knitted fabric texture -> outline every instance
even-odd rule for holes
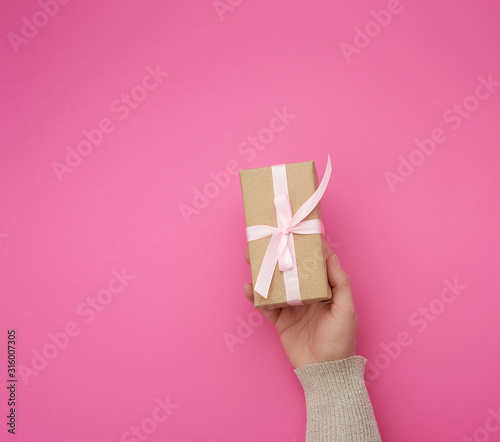
[[[302,385],[305,393],[307,416],[306,442],[380,442],[381,440],[374,414],[364,380],[364,374],[367,360],[360,356],[354,356],[342,360],[304,365],[294,370]]]

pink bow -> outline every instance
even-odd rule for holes
[[[286,192],[275,196],[274,201],[278,226],[261,225],[251,226],[246,229],[248,241],[255,240],[271,236],[254,288],[256,292],[267,299],[276,264],[279,263],[279,270],[283,272],[295,272],[296,283],[289,285],[295,293],[290,293],[287,286],[287,299],[293,303],[300,303],[300,291],[298,287],[298,280],[296,274],[296,264],[293,240],[293,234],[304,234],[325,233],[323,224],[320,219],[301,221],[316,207],[323,195],[330,179],[331,171],[330,157],[328,156],[327,166],[322,181],[314,193],[296,212],[293,216],[287,193],[286,179],[286,170],[284,166],[273,166],[273,180],[285,182],[285,186],[275,184],[275,188],[281,188]]]

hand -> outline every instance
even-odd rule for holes
[[[267,310],[259,308],[262,313],[275,327],[278,332],[285,351],[293,367],[297,368],[305,364],[339,360],[355,355],[357,323],[357,316],[353,302],[350,281],[348,277],[341,267],[338,258],[324,242],[327,259],[328,280],[332,289],[333,299],[329,304],[325,302]],[[254,299],[253,287],[251,283],[244,285],[244,292],[247,299],[253,303]],[[245,252],[245,260],[249,262],[248,248]]]

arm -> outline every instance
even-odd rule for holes
[[[325,242],[325,249],[329,283],[332,288],[333,298],[331,303],[320,303],[269,310],[261,309],[262,313],[275,327],[278,332],[285,351],[304,389],[308,416],[306,440],[311,442],[334,441],[358,441],[369,442],[381,440],[364,381],[365,359],[356,355],[355,348],[356,343],[357,317],[353,301],[350,282],[348,277],[341,267],[337,256],[333,254]],[[253,284],[246,284],[244,290],[246,297],[253,303]],[[244,257],[248,260],[248,249]]]
[[[323,442],[329,441],[368,442],[376,442],[381,441],[373,410],[364,381],[364,375],[366,360],[359,356],[352,356],[342,360],[310,364],[299,367],[295,371],[304,389],[306,401],[307,419],[306,441]]]

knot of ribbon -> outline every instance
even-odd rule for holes
[[[254,290],[266,299],[277,263],[280,271],[284,273],[288,304],[300,304],[300,291],[298,286],[297,267],[293,239],[293,234],[305,234],[324,233],[323,223],[319,219],[303,221],[317,205],[325,192],[331,173],[331,166],[330,157],[328,156],[327,166],[321,183],[313,194],[296,212],[293,216],[288,196],[285,165],[273,166],[273,181],[275,192],[274,202],[278,227],[267,225],[259,225],[247,227],[246,231],[248,241],[256,240],[271,236],[270,241],[266,250],[255,284]]]

